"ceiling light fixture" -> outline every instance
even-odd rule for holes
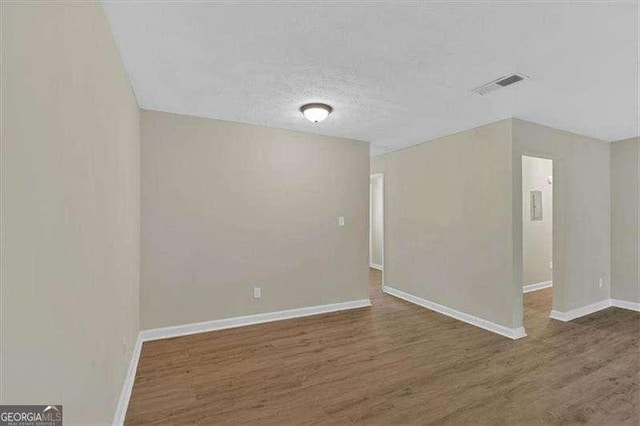
[[[317,123],[327,118],[332,111],[332,107],[326,104],[320,103],[311,103],[301,106],[300,110],[305,117],[310,121],[314,123]]]

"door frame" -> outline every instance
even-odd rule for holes
[[[552,160],[552,207],[551,211],[552,221],[552,260],[551,279],[553,291],[552,296],[552,305],[550,316],[552,318],[563,286],[559,279],[558,268],[564,268],[558,255],[560,251],[562,244],[558,230],[562,225],[560,212],[562,211],[561,188],[558,183],[562,181],[562,162],[560,158],[541,152],[534,152],[527,150],[522,150],[519,154],[517,187],[513,189],[520,193],[518,209],[513,209],[519,211],[519,215],[514,218],[519,234],[517,239],[517,243],[514,247],[514,254],[518,253],[517,260],[519,267],[517,269],[518,279],[516,282],[518,286],[518,299],[517,303],[520,313],[521,326],[524,328],[524,278],[523,274],[524,256],[523,249],[524,243],[523,214],[522,207],[524,199],[526,195],[522,189],[523,157],[528,157],[548,160]]]
[[[385,188],[384,173],[376,173],[370,175],[369,219],[369,267],[381,270],[382,274],[382,284],[384,287],[385,257],[385,235],[386,231],[385,220],[386,215],[385,196]],[[382,264],[373,266],[372,262],[373,242],[372,236],[373,208],[373,201],[372,197],[373,187],[373,179],[380,179],[381,183],[382,215],[382,227],[381,244],[382,248],[381,259]]]

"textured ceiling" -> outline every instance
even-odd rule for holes
[[[638,2],[551,3],[547,2],[486,3],[296,2],[209,3],[197,2],[103,2],[140,106],[144,108],[371,141],[373,156],[503,118],[516,117],[607,140],[616,140],[638,135]],[[531,79],[482,97],[469,91],[476,87],[513,71],[527,74]],[[297,109],[307,102],[326,102],[335,108],[328,120],[315,125],[306,121]]]

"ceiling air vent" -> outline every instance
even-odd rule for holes
[[[507,86],[512,85],[518,82],[522,81],[527,78],[525,75],[519,74],[512,74],[514,75],[504,76],[499,78],[491,82],[481,86],[472,91],[480,95],[484,95]]]

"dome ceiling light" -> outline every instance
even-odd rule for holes
[[[320,103],[311,103],[301,106],[300,110],[305,117],[310,121],[314,123],[318,123],[326,119],[333,109],[332,107],[326,104]]]

